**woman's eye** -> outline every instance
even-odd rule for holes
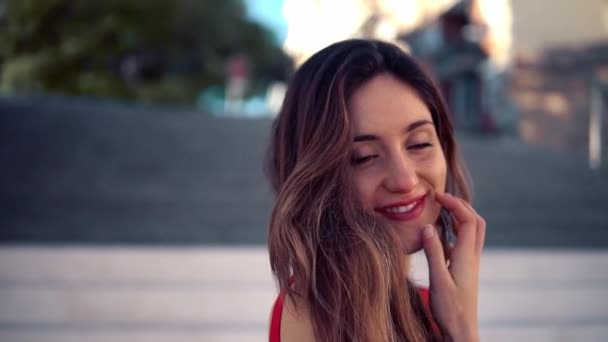
[[[409,149],[420,150],[429,147],[433,146],[432,145],[431,143],[422,143],[418,144],[411,145],[408,147]]]
[[[377,155],[369,155],[367,156],[357,157],[353,157],[352,162],[355,165],[360,165],[365,163],[377,157]]]

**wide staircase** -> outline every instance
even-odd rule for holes
[[[271,277],[265,247],[265,230],[273,198],[264,179],[261,165],[271,122],[267,120],[220,119],[189,109],[155,108],[87,100],[42,97],[0,98],[0,321],[0,341],[100,341],[266,341],[268,319],[277,291]],[[488,221],[487,247],[482,260],[480,306],[482,341],[608,341],[608,175],[605,168],[595,173],[587,168],[585,155],[529,146],[512,137],[484,137],[460,134],[459,139],[474,180],[474,205]],[[422,286],[429,283],[423,254],[414,256],[414,277]]]

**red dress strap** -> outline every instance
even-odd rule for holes
[[[436,322],[433,318],[431,309],[430,304],[430,300],[429,289],[424,287],[418,287],[418,292],[423,303],[423,305],[428,315],[431,319],[431,325],[434,333],[438,335],[442,335],[439,327]]]
[[[284,291],[281,291],[275,302],[273,307],[270,327],[269,338],[269,342],[280,342],[281,322],[285,293]]]
[[[418,288],[418,292],[423,303],[425,307],[425,308],[429,309],[430,307],[429,295],[429,291],[428,288],[420,287]]]

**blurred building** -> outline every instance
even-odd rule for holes
[[[564,0],[511,0],[513,11],[515,13],[513,30],[515,43],[518,51],[527,52],[540,51],[558,46],[582,46],[604,41],[608,38],[608,2],[604,0],[586,0],[582,1]]]
[[[520,136],[526,141],[562,150],[584,150],[589,148],[592,126],[590,121],[593,88],[600,93],[601,107],[608,108],[606,101],[608,93],[606,85],[608,80],[608,2],[599,0],[578,1],[560,0],[540,0],[536,1],[512,0],[515,15],[514,28],[514,42],[517,47],[515,61],[507,87],[508,93],[513,100],[521,114],[519,125]],[[605,152],[608,146],[605,128],[602,140]],[[605,122],[607,118],[605,109],[600,108]]]

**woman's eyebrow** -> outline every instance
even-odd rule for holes
[[[414,122],[407,126],[404,130],[404,132],[408,133],[422,126],[429,124],[434,124],[430,121],[425,119],[421,120],[419,120]],[[379,140],[378,136],[371,134],[365,134],[363,135],[358,135],[354,137],[354,142],[358,142],[374,140]]]
[[[354,142],[358,142],[374,140],[378,140],[378,137],[375,135],[367,134],[365,135],[359,135],[354,137]]]
[[[424,120],[419,120],[412,123],[408,126],[406,127],[405,132],[408,133],[420,127],[428,124],[433,125],[433,122],[429,121],[430,120],[422,119]]]

